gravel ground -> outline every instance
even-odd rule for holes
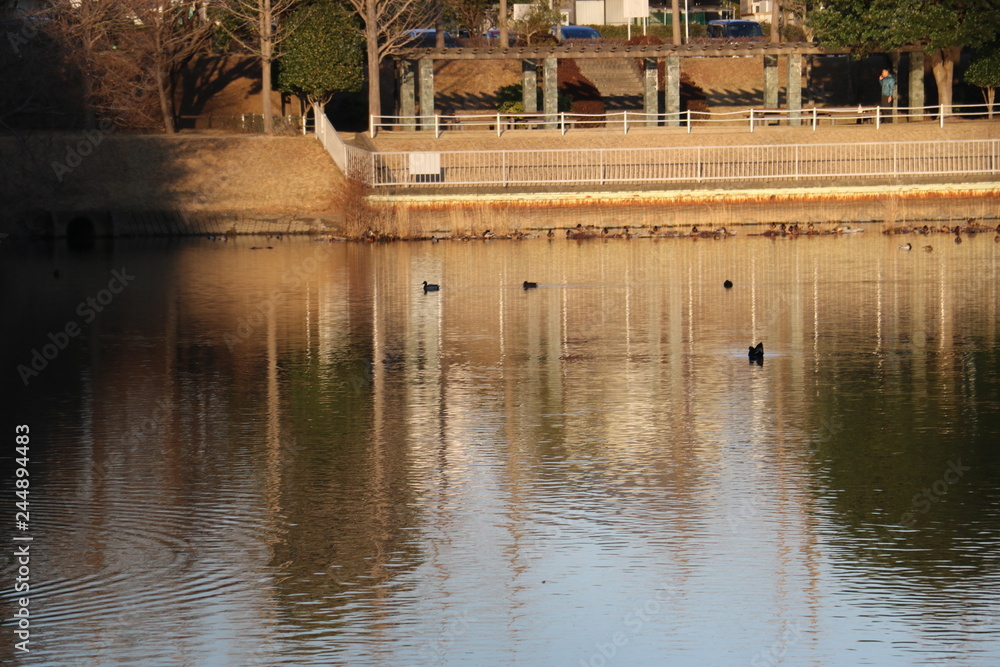
[[[445,132],[437,139],[432,133],[408,132],[381,132],[371,141],[365,135],[357,139],[383,152],[400,151],[476,151],[643,147],[800,144],[809,143],[864,143],[988,139],[1000,138],[1000,119],[992,121],[978,120],[974,121],[954,120],[942,128],[935,122],[883,124],[878,130],[872,125],[838,125],[820,124],[815,131],[810,127],[792,127],[778,126],[758,127],[752,134],[747,127],[695,127],[690,134],[685,128],[630,128],[628,134],[604,129],[576,129],[561,135],[558,130],[522,130],[506,131],[499,137],[492,131],[465,130]]]

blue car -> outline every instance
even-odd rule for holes
[[[562,40],[575,39],[596,40],[601,39],[601,35],[596,29],[584,26],[570,25],[561,26]],[[551,30],[551,34],[558,35],[559,27],[553,26]]]
[[[707,34],[709,38],[758,38],[763,37],[761,25],[755,21],[730,19],[726,20],[713,20],[708,22],[707,27]]]
[[[409,38],[404,46],[414,48],[435,48],[436,44],[436,31],[433,29],[413,29],[408,31]],[[444,46],[447,48],[457,47],[457,41],[448,32],[444,32]]]

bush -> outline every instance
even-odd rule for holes
[[[783,27],[781,31],[783,40],[787,42],[803,42],[807,41],[805,32],[802,26],[795,24],[788,24]]]
[[[586,27],[591,27],[597,30],[605,40],[621,40],[623,41],[628,39],[628,26],[624,25],[590,25]],[[654,36],[664,40],[660,43],[672,43],[672,27],[668,25],[649,25],[647,28],[647,33],[646,37]],[[642,27],[633,25],[632,30],[633,38],[642,36]],[[693,30],[695,23],[691,25],[693,35]]]
[[[498,88],[495,93],[498,113],[507,114],[520,114],[525,112],[523,101],[523,86],[520,82]],[[557,109],[561,112],[571,111],[573,99],[560,90],[558,96]],[[537,109],[541,112],[544,107],[544,90],[538,86],[537,91]]]

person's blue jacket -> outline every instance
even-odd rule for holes
[[[881,93],[883,97],[887,97],[893,95],[896,84],[896,80],[894,75],[890,73],[885,77],[881,79]]]

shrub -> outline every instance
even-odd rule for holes
[[[801,25],[793,24],[789,24],[784,26],[781,30],[783,40],[787,42],[803,42],[807,41],[805,31]]]
[[[495,93],[498,112],[506,114],[517,114],[524,113],[523,96],[523,86],[520,82],[498,88]],[[557,107],[560,112],[571,111],[573,99],[561,91],[558,96]],[[537,87],[537,109],[541,112],[544,106],[544,92],[541,87]]]

